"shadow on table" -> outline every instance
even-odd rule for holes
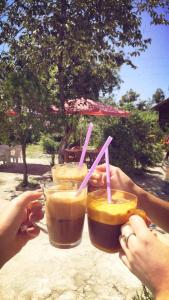
[[[45,173],[50,171],[51,170],[51,166],[50,165],[36,164],[30,164],[30,163],[26,166],[28,166],[28,175],[43,175]],[[24,167],[22,162],[17,164],[4,165],[0,165],[0,172],[13,173],[18,173],[23,174]]]

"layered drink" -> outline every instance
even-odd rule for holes
[[[107,190],[98,190],[88,194],[87,205],[88,221],[89,233],[91,242],[93,245],[101,250],[112,253],[119,251],[120,247],[119,237],[121,233],[120,229],[122,224],[128,221],[130,215],[134,213],[137,205],[137,200],[136,196],[130,193],[125,192],[116,190],[112,190],[112,196],[111,203],[108,202],[107,197]]]
[[[86,207],[87,190],[83,189],[81,193],[76,196],[77,190],[76,184],[69,183],[64,182],[64,184],[59,186],[53,185],[50,187],[44,189],[45,196],[46,200],[45,202],[46,210],[46,218],[49,236],[50,243],[54,246],[60,248],[71,248],[77,246],[81,240],[84,222]]]

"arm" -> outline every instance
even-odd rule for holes
[[[137,186],[138,185],[134,184],[132,192],[136,194],[138,198],[138,207],[144,210],[151,219],[153,222],[168,232],[169,232],[169,202],[162,200],[150,193]]]
[[[133,194],[137,195],[138,199],[138,207],[144,210],[153,222],[165,230],[169,232],[169,202],[162,200],[148,192],[143,189],[137,185],[120,169],[114,166],[110,166],[111,184],[113,189],[117,189],[122,190],[133,193]],[[91,178],[89,188],[90,186],[90,190],[98,188],[106,188],[106,169],[105,165],[99,165]]]

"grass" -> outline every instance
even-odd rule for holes
[[[43,149],[41,145],[39,144],[31,144],[27,146],[27,148],[26,153],[29,158],[35,158],[39,157],[44,154],[43,151]]]

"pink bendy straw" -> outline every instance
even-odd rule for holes
[[[108,148],[108,147],[111,142],[113,138],[109,136],[103,146],[101,150],[97,156],[88,173],[81,184],[79,188],[79,190],[78,190],[76,195],[78,195],[81,191],[84,187],[85,188],[96,167],[100,161],[105,152],[106,148]]]
[[[107,193],[108,203],[111,203],[111,191],[110,176],[110,170],[109,161],[109,157],[108,146],[105,151],[106,168],[106,172],[107,186]]]
[[[93,123],[90,123],[88,129],[85,140],[83,147],[82,153],[80,158],[79,165],[80,169],[82,167],[84,159],[87,149],[87,148],[90,138],[93,127]]]

